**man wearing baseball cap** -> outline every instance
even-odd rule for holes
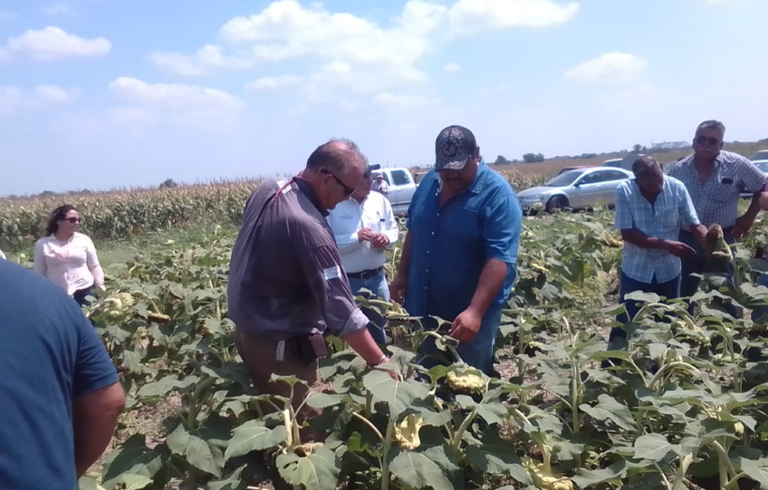
[[[461,126],[449,126],[440,132],[435,144],[436,166],[425,175],[413,198],[408,212],[407,231],[398,272],[390,287],[392,298],[403,304],[411,316],[436,316],[452,322],[448,334],[460,341],[457,352],[465,362],[491,376],[498,376],[494,368],[494,342],[503,311],[516,278],[516,265],[522,218],[521,206],[510,184],[498,173],[479,163],[479,148],[471,131]],[[422,364],[428,367],[440,363],[441,352],[437,351],[432,340],[423,343]]]

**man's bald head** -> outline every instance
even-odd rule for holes
[[[344,139],[334,139],[316,148],[308,159],[302,178],[310,182],[322,207],[328,210],[334,209],[337,204],[352,195],[360,182],[368,165],[368,161],[354,142]]]
[[[336,175],[345,175],[351,170],[356,173],[358,171],[362,174],[368,163],[367,159],[362,153],[356,143],[350,140],[344,139],[333,139],[328,142],[316,148],[307,160],[306,169],[306,174],[315,174],[323,168]]]
[[[632,166],[632,172],[634,173],[636,182],[644,191],[652,194],[656,194],[662,190],[663,186],[663,171],[660,163],[655,159],[649,156],[642,156],[635,160]]]

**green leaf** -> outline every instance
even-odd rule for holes
[[[78,485],[77,490],[100,490],[99,486],[97,481],[89,477],[83,475],[78,481]]]
[[[111,488],[119,483],[119,477],[124,474],[135,474],[153,478],[158,471],[166,465],[170,457],[167,446],[161,445],[152,450],[145,445],[145,435],[137,434],[132,436],[121,445],[110,453],[104,461],[103,480],[105,488]]]
[[[388,373],[377,370],[374,370],[364,376],[363,381],[365,388],[371,392],[375,398],[388,404],[391,418],[397,418],[400,414],[411,406],[415,400],[428,397],[428,389],[426,385],[412,380],[402,382],[392,379]]]
[[[663,435],[654,433],[655,434],[647,434],[640,437],[636,440],[634,445],[635,451],[634,457],[637,459],[645,459],[650,461],[659,462],[671,451],[678,453],[682,452],[679,446],[670,444]]]
[[[241,466],[225,479],[211,481],[206,484],[206,490],[246,490],[248,486],[247,482],[241,475],[247,466]]]
[[[173,392],[190,386],[198,382],[199,378],[195,376],[190,376],[180,380],[170,376],[161,379],[161,380],[144,385],[139,391],[137,395],[139,398],[160,397],[165,397],[169,395]]]
[[[254,451],[260,451],[276,447],[287,440],[288,433],[285,425],[280,425],[272,429],[266,427],[262,421],[252,420],[234,429],[232,438],[225,452],[225,460],[244,455]]]
[[[465,452],[472,466],[481,472],[494,475],[498,475],[509,474],[518,482],[525,485],[533,485],[533,481],[528,473],[522,465],[519,459],[509,445],[495,444],[490,444],[483,442],[480,446],[471,445],[467,447]]]
[[[124,489],[127,490],[140,490],[146,487],[152,483],[152,480],[143,475],[129,474],[121,475],[120,479],[125,486]]]
[[[598,403],[594,408],[583,403],[579,408],[583,411],[595,419],[602,421],[609,420],[623,429],[631,432],[635,430],[635,422],[633,417],[627,406],[620,404],[612,397],[606,394],[601,394],[598,398]]]
[[[333,452],[325,448],[319,447],[306,457],[300,457],[293,453],[280,454],[277,458],[276,463],[281,476],[289,485],[304,485],[306,489],[319,490],[336,490],[340,468],[340,464]]]
[[[283,376],[272,374],[270,377],[270,383],[286,383],[291,386],[295,386],[296,384],[300,384],[307,385],[307,382],[293,375],[289,376]]]
[[[448,466],[451,470],[456,468],[448,459],[442,447],[434,447],[424,452],[413,452],[399,449],[390,453],[390,469],[393,475],[406,484],[414,488],[421,489],[429,487],[435,490],[453,490],[454,487],[443,468]]]
[[[576,475],[570,479],[579,487],[584,488],[623,478],[627,472],[626,462],[620,461],[607,468],[594,470],[588,470],[580,469]]]
[[[307,400],[307,406],[313,408],[324,409],[329,407],[343,404],[347,399],[346,395],[331,394],[316,392],[311,392]]]
[[[753,460],[742,457],[739,457],[737,463],[738,465],[743,472],[751,479],[761,484],[761,488],[768,488],[768,473],[765,467],[758,466],[758,461]]]
[[[166,439],[166,443],[174,454],[184,457],[188,463],[197,468],[220,478],[221,476],[221,467],[217,464],[213,453],[208,445],[204,440],[193,433],[187,432],[183,425],[179,425]]]
[[[507,408],[500,402],[477,403],[470,397],[466,395],[457,395],[456,400],[463,409],[471,410],[472,409],[477,408],[478,415],[484,419],[487,423],[492,425],[501,423],[508,413]]]

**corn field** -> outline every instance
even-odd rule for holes
[[[95,240],[117,240],[148,232],[161,232],[191,223],[210,222],[239,225],[245,201],[262,179],[214,183],[209,185],[184,186],[175,188],[104,192],[85,195],[62,195],[31,199],[0,199],[0,249],[8,251],[17,250],[30,245],[43,235],[49,214],[57,207],[63,204],[70,204],[76,207],[83,217],[82,231]],[[544,176],[524,175],[516,171],[506,169],[501,172],[517,191],[542,182]]]

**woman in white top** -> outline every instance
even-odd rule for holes
[[[34,270],[60,286],[82,306],[91,304],[85,299],[89,294],[95,297],[94,288],[104,289],[104,274],[99,262],[94,244],[89,237],[79,232],[81,219],[77,210],[72,205],[62,205],[53,212],[46,229],[46,236],[37,241],[34,256]]]

